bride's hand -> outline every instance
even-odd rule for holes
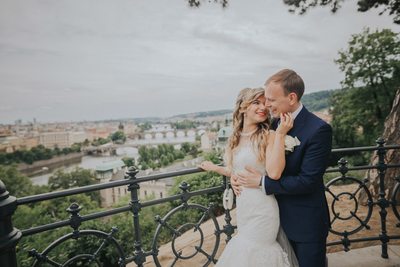
[[[206,171],[213,171],[215,166],[216,166],[215,164],[210,161],[203,161],[198,167]]]
[[[294,121],[293,116],[291,113],[281,113],[280,118],[280,123],[276,130],[276,133],[279,134],[286,135],[293,126]]]

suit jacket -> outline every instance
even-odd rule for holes
[[[274,194],[278,202],[280,213],[280,219],[281,225],[289,239],[298,242],[320,242],[326,240],[330,224],[329,211],[326,200],[323,179],[332,145],[332,130],[331,126],[313,114],[312,114],[304,106],[295,119],[293,128],[288,133],[288,135],[295,136],[300,140],[301,144],[295,147],[294,151],[286,156],[286,165],[280,180],[274,180],[266,176],[264,182],[265,190],[267,194]],[[276,129],[277,121],[272,126]]]

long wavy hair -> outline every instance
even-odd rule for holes
[[[236,103],[233,114],[233,131],[228,141],[228,144],[225,153],[225,159],[227,163],[227,167],[232,170],[233,153],[238,146],[240,141],[241,134],[243,129],[244,121],[244,117],[245,113],[252,102],[256,100],[261,96],[264,95],[264,88],[245,88],[240,91],[236,101]],[[255,149],[258,149],[258,159],[261,163],[265,161],[265,155],[267,144],[268,137],[270,126],[270,117],[268,116],[266,120],[257,124],[257,129],[250,137]]]

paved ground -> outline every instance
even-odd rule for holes
[[[381,258],[381,246],[373,246],[362,248],[354,248],[347,252],[342,251],[329,253],[328,256],[329,267],[400,267],[400,245],[396,244],[391,244],[388,251],[389,259],[385,259]],[[188,231],[179,238],[179,242],[177,242],[176,246],[181,248],[187,255],[194,251],[194,246],[198,245],[198,236],[191,231]],[[205,241],[202,248],[210,254],[215,244],[214,226],[210,220],[203,223],[201,227],[203,231]],[[175,257],[171,249],[171,243],[160,246],[158,258],[162,266],[170,266]],[[173,266],[182,267],[193,266],[191,267],[203,266],[206,261],[205,257],[199,253],[196,256],[188,260],[183,261],[179,261]],[[225,246],[225,236],[222,233],[216,258],[221,254]],[[146,267],[156,266],[152,257],[147,257],[146,263],[143,265]],[[236,210],[232,210],[232,215],[233,219],[231,223],[236,224]],[[224,224],[224,216],[217,217],[217,219],[220,226]],[[132,267],[137,266],[134,264],[130,264],[127,266]],[[208,266],[214,266],[212,263]]]
[[[328,259],[329,267],[393,267],[400,267],[400,245],[390,245],[388,251],[389,259],[384,259],[380,257],[381,253],[381,246],[376,246],[350,250],[349,252],[337,252],[328,254]]]

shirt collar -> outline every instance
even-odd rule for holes
[[[295,119],[301,111],[303,107],[303,105],[300,101],[300,104],[298,108],[292,113],[293,119]]]

